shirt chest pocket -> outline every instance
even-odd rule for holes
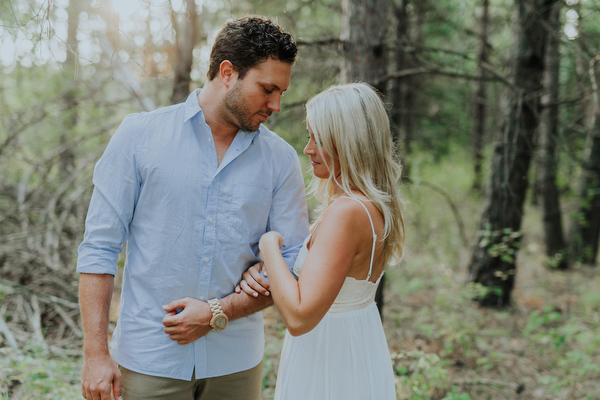
[[[261,235],[266,232],[268,220],[272,199],[272,190],[261,186],[246,182],[238,182],[229,188],[223,195],[222,205],[227,216],[226,229],[231,236],[237,237],[246,244],[250,242],[258,241]]]

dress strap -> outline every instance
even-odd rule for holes
[[[338,197],[340,198],[344,198],[351,199],[355,200],[360,203],[367,213],[371,225],[372,231],[372,236],[373,240],[369,271],[366,280],[370,279],[372,273],[372,269],[374,258],[376,246],[377,239],[377,235],[375,232],[373,221],[367,208],[362,201],[355,197],[343,196]]]
[[[316,230],[319,225],[320,224],[322,220],[322,215],[321,218],[319,218],[310,232],[308,237],[310,238]]]

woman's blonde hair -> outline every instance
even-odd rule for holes
[[[384,254],[384,261],[400,261],[403,252],[404,240],[403,204],[398,186],[401,175],[401,167],[395,160],[395,152],[390,130],[389,118],[384,103],[374,88],[364,83],[354,83],[333,86],[310,99],[306,106],[308,124],[311,128],[320,152],[322,147],[329,155],[330,163],[328,167],[330,174],[329,179],[321,179],[313,176],[309,191],[322,202],[321,212],[329,203],[334,180],[348,196],[353,196],[352,191],[356,190],[364,194],[382,213],[384,221]],[[335,160],[339,161],[340,173],[337,178],[333,174]]]

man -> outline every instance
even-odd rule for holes
[[[253,17],[247,17],[224,24],[212,48],[207,84],[189,96],[186,102],[151,112],[130,115],[121,124],[95,168],[94,189],[86,222],[86,234],[79,248],[80,300],[85,334],[82,376],[82,395],[88,400],[103,400],[112,398],[139,399],[260,399],[264,342],[262,315],[256,312],[272,304],[270,297],[234,293],[234,288],[247,268],[257,262],[258,242],[262,234],[270,230],[281,232],[287,242],[282,249],[290,269],[308,230],[304,187],[296,151],[262,124],[272,113],[280,111],[280,97],[288,87],[297,49],[290,35],[269,20]],[[125,241],[127,246],[119,317],[109,351],[107,341],[108,317],[117,259]]]

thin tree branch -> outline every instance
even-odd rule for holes
[[[72,309],[78,309],[79,305],[78,304],[58,297],[33,290],[25,286],[4,279],[0,279],[0,286],[8,287],[19,290],[25,293],[32,295],[37,296],[41,301],[49,303],[54,303],[62,305]]]
[[[309,41],[308,41],[301,39],[296,40],[296,44],[299,46],[311,46],[332,45],[343,45],[344,42],[345,41],[339,38],[326,38],[324,39]]]
[[[18,354],[21,354],[21,352],[13,334],[12,333],[9,328],[3,317],[3,312],[4,311],[0,310],[0,331],[4,336],[9,346],[13,348]]]
[[[452,200],[449,194],[442,188],[438,186],[428,182],[419,180],[417,181],[407,178],[403,181],[414,185],[418,185],[428,187],[442,196],[448,204],[456,220],[461,240],[466,247],[469,243],[465,232],[464,223],[456,206]]]
[[[60,316],[64,321],[79,338],[83,338],[83,332],[78,326],[64,309],[57,304],[55,302],[53,305],[55,309]]]

